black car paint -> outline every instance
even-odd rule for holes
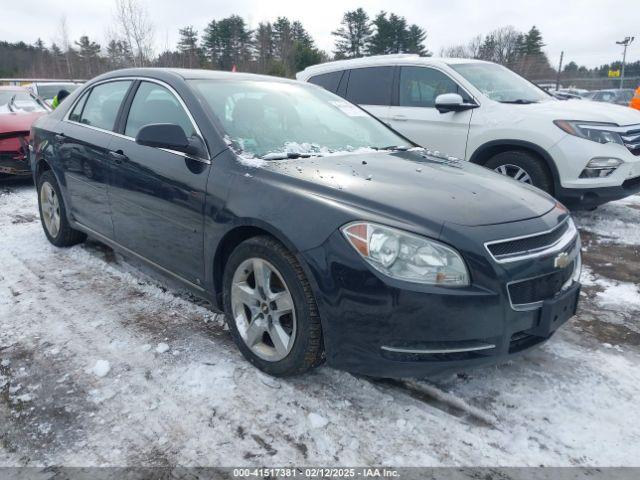
[[[61,108],[34,124],[32,169],[51,168],[59,182],[70,213],[71,224],[126,253],[133,254],[183,282],[185,286],[221,307],[221,282],[224,260],[236,243],[249,236],[265,232],[275,237],[297,256],[313,288],[321,316],[327,359],[332,366],[374,375],[397,376],[429,373],[449,367],[495,361],[509,354],[509,341],[514,333],[534,328],[539,320],[539,311],[516,312],[509,305],[506,282],[554,271],[553,258],[502,265],[492,262],[482,243],[486,241],[541,232],[557,225],[569,215],[550,196],[471,163],[428,156],[421,151],[404,151],[271,161],[258,168],[244,164],[221,137],[203,101],[187,85],[183,76],[216,76],[202,72],[140,69],[107,73],[74,92]],[[172,87],[188,107],[207,145],[208,158],[195,160],[179,154],[142,146],[122,135],[124,107],[117,118],[115,135],[62,120],[75,99],[95,83],[117,78],[154,78]],[[420,234],[450,244],[463,254],[473,282],[468,287],[450,288],[421,285],[390,279],[369,266],[344,239],[338,228],[353,220],[372,221]],[[498,347],[489,355],[442,359],[397,358],[381,351],[379,346],[456,342],[468,339],[493,340]],[[89,159],[90,175],[81,161]]]

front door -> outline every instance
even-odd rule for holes
[[[140,128],[151,123],[170,123],[180,125],[188,136],[198,134],[195,126],[175,94],[163,85],[142,80],[138,87],[130,107],[124,128],[124,137],[115,138],[110,147],[114,163],[111,177],[110,188],[116,242],[194,284],[201,284],[204,274],[203,231],[205,192],[210,163],[207,159],[191,158],[180,153],[136,144],[134,139]]]
[[[113,230],[108,195],[108,179],[112,162],[108,156],[109,146],[113,138],[114,125],[122,102],[132,82],[128,81],[114,81],[95,86],[76,103],[67,120],[63,124],[60,134],[56,135],[56,141],[67,191],[70,212],[74,219],[83,225],[107,237],[113,237]]]
[[[428,149],[440,151],[442,154],[465,158],[467,138],[473,110],[468,110],[457,112],[440,113],[435,107],[435,100],[438,95],[446,93],[456,93],[461,95],[465,102],[471,102],[472,98],[448,76],[439,70],[430,67],[408,66],[400,66],[398,105],[390,108],[387,122],[395,129],[418,144]]]

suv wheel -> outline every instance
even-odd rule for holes
[[[532,185],[550,194],[553,194],[553,182],[546,166],[541,159],[530,153],[521,151],[507,151],[495,155],[488,160],[484,166],[504,175],[508,176],[523,183]]]
[[[296,258],[280,243],[271,237],[258,236],[241,243],[232,253],[225,267],[224,278],[224,305],[231,332],[235,342],[245,357],[260,370],[275,376],[288,376],[302,373],[320,364],[323,359],[322,330],[316,304],[309,284]]]
[[[40,216],[43,229],[48,240],[54,245],[60,247],[67,247],[84,241],[87,235],[72,228],[67,220],[66,209],[57,181],[53,173],[49,170],[46,170],[38,177],[37,186],[39,209]]]

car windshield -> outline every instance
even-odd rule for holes
[[[38,84],[37,91],[38,89],[38,95],[45,100],[52,99],[57,95],[60,90],[64,89],[71,93],[78,88],[78,84],[68,83],[70,84]]]
[[[43,112],[47,111],[45,107],[28,92],[20,90],[7,90],[3,91],[0,91],[0,112]]]
[[[329,92],[313,85],[249,80],[245,81],[191,80],[190,83],[202,97],[217,119],[218,126],[234,148],[244,155],[273,159],[312,155],[323,155],[366,148],[380,149],[409,147],[414,146],[356,106]]]
[[[468,63],[466,64],[454,64],[450,65],[452,69],[456,71],[475,87],[488,97],[493,100],[504,103],[519,103],[526,104],[549,100],[551,97],[541,89],[505,67],[497,64],[487,63]]]

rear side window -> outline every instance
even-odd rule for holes
[[[80,117],[80,122],[84,124],[107,130],[114,131],[114,126],[119,109],[132,81],[114,81],[93,87],[86,101]]]
[[[400,106],[418,107],[435,107],[435,98],[439,95],[449,93],[456,93],[461,95],[465,101],[470,101],[469,96],[449,77],[445,74],[435,69],[424,67],[402,67],[400,71],[399,96],[399,102]]]
[[[347,90],[347,94],[346,98],[353,103],[364,105],[391,105],[391,97],[393,78],[393,67],[370,67],[351,70]]]
[[[344,71],[338,71],[317,75],[309,78],[309,82],[320,86],[333,93],[336,93],[341,79]]]
[[[196,133],[193,125],[184,109],[173,93],[163,86],[149,82],[142,82],[139,87],[136,93],[130,108],[125,129],[125,135],[135,137],[140,129],[146,125],[156,123],[167,123],[176,124],[182,127],[186,135],[190,136]]]

